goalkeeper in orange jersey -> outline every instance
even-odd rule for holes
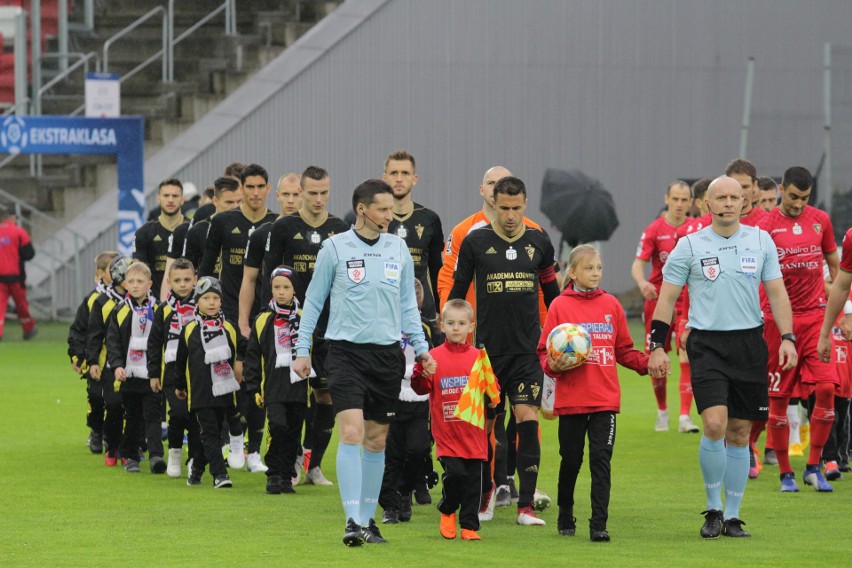
[[[416,364],[411,381],[411,387],[418,394],[430,396],[431,421],[437,456],[443,468],[443,496],[437,507],[441,514],[440,531],[443,538],[452,539],[456,538],[456,511],[460,509],[459,519],[462,540],[480,540],[478,533],[482,469],[485,465],[488,454],[488,442],[485,426],[485,410],[482,403],[482,390],[491,400],[492,409],[499,401],[499,389],[496,380],[492,380],[488,389],[485,384],[471,397],[475,404],[463,406],[474,415],[457,413],[457,408],[462,411],[460,401],[481,353],[466,341],[474,326],[472,306],[466,300],[454,299],[446,302],[441,314],[441,330],[447,339],[442,345],[429,351],[438,365],[436,374],[426,377],[421,363]]]

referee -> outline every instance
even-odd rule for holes
[[[688,286],[691,301],[687,325],[691,329],[686,346],[692,369],[692,383],[696,405],[702,419],[704,431],[700,444],[699,458],[707,499],[704,524],[700,531],[701,538],[714,539],[723,534],[730,537],[749,537],[738,515],[746,484],[749,465],[748,447],[751,421],[768,419],[767,347],[762,334],[762,319],[758,291],[762,282],[770,303],[772,313],[782,337],[778,357],[784,371],[795,367],[797,361],[790,303],[785,289],[774,242],[764,230],[739,224],[743,202],[743,192],[738,181],[723,175],[710,184],[705,199],[712,217],[711,226],[681,238],[666,262],[658,304],[652,316],[649,370],[658,376],[669,373],[669,358],[663,347],[674,305],[684,285]],[[725,508],[723,514],[721,490],[725,486]]]
[[[401,331],[407,335],[429,375],[437,370],[424,336],[414,290],[414,265],[405,241],[386,232],[392,219],[393,191],[384,181],[373,179],[361,183],[353,192],[353,209],[357,215],[354,227],[324,241],[317,257],[312,280],[306,292],[293,370],[301,377],[309,376],[312,338],[326,299],[331,298],[330,315],[325,337],[329,345],[326,369],[340,436],[337,458],[338,485],[347,521],[343,541],[347,546],[358,546],[364,543],[385,543],[374,520],[384,471],[384,448],[389,423],[394,419],[405,366],[404,356],[400,347]]]

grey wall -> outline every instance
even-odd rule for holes
[[[446,230],[482,206],[477,189],[484,170],[501,163],[527,182],[530,193],[528,216],[547,224],[539,208],[540,184],[546,167],[580,168],[614,193],[622,226],[604,247],[605,287],[618,292],[634,286],[628,274],[639,234],[658,212],[667,182],[679,177],[717,176],[738,152],[747,57],[756,57],[752,123],[747,157],[756,163],[759,174],[780,175],[787,166],[799,164],[815,168],[822,150],[822,55],[824,42],[844,43],[852,24],[852,4],[847,0],[584,0],[349,0],[171,147],[167,147],[145,172],[149,191],[160,178],[173,174],[204,187],[233,159],[264,164],[274,177],[313,164],[328,168],[332,177],[331,211],[341,215],[348,209],[352,188],[365,178],[380,176],[384,157],[400,146],[416,155],[420,179],[414,198],[440,213]]]

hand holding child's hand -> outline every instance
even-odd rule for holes
[[[422,365],[423,371],[424,376],[430,376],[436,373],[437,369],[437,363],[431,355],[427,352],[420,355],[419,359]]]

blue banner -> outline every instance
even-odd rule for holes
[[[135,232],[144,223],[144,122],[142,117],[92,118],[57,116],[9,116],[4,119],[0,131],[0,153],[19,154],[111,154],[117,157],[118,189],[118,250],[122,255],[131,256]]]

